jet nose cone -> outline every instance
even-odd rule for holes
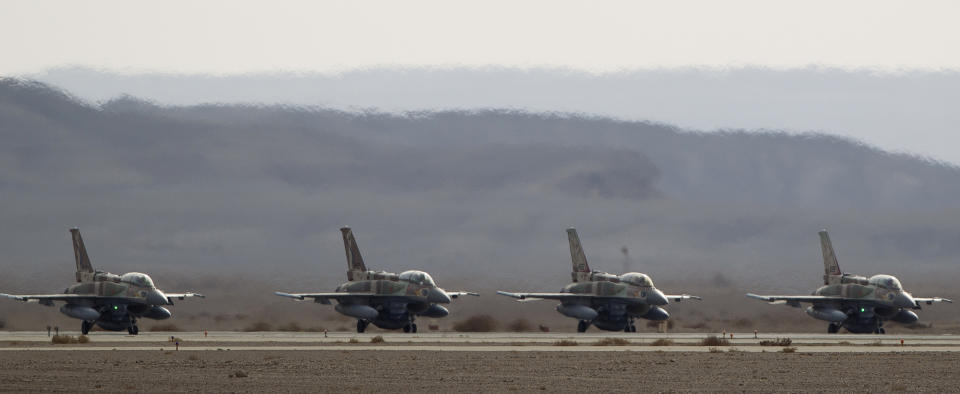
[[[429,293],[428,297],[428,301],[432,303],[440,303],[445,304],[451,302],[451,299],[447,293],[443,289],[439,288],[433,288]]]
[[[904,291],[896,295],[894,299],[894,304],[899,307],[904,308],[912,308],[916,307],[916,302],[913,298],[912,295]]]
[[[152,289],[147,293],[146,298],[147,303],[153,305],[166,305],[170,304],[169,300],[164,293],[157,289]]]
[[[668,300],[666,296],[665,296],[663,292],[657,289],[651,289],[647,295],[646,300],[649,305],[656,305],[656,306],[668,304]]]

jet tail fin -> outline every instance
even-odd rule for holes
[[[343,237],[346,256],[348,267],[348,280],[354,280],[354,277],[360,273],[366,272],[367,270],[357,244],[351,228],[347,227],[340,228]]]
[[[572,278],[574,282],[584,280],[588,280],[591,270],[589,266],[578,235],[575,228],[567,228],[568,239],[572,263]]]
[[[78,228],[72,228],[70,230],[72,237],[73,246],[77,271],[77,280],[78,282],[82,281],[82,273],[95,273],[91,263],[79,230]]]
[[[829,277],[834,276],[841,276],[842,272],[839,267],[836,255],[828,233],[826,230],[821,230],[819,233],[825,272],[824,278],[825,284],[829,284]]]

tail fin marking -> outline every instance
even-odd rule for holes
[[[828,278],[831,276],[838,276],[842,275],[842,271],[840,270],[834,249],[828,233],[826,230],[821,230],[819,233],[821,244],[822,253],[825,271],[825,277],[824,275],[825,284],[829,284]]]

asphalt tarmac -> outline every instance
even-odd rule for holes
[[[402,333],[302,332],[147,332],[135,336],[114,332],[92,332],[89,344],[51,345],[46,332],[0,332],[0,351],[59,351],[63,350],[86,351],[118,350],[131,351],[173,350],[177,345],[170,341],[171,335],[180,340],[180,351],[242,351],[261,350],[284,351],[396,351],[565,352],[655,351],[672,352],[710,352],[718,349],[751,352],[780,351],[783,346],[760,346],[760,341],[789,337],[797,352],[864,353],[887,352],[960,352],[960,335],[884,335],[791,333],[761,334],[756,337],[751,333],[726,333],[730,345],[715,347],[701,345],[701,341],[709,335],[701,333],[612,333],[603,332],[583,333],[428,333],[406,334]],[[595,343],[609,338],[625,339],[629,343],[613,346],[600,346]],[[654,346],[652,342],[665,339],[673,341],[671,346]],[[370,342],[376,335],[384,338],[382,343]],[[565,346],[557,346],[560,341],[572,341]],[[62,332],[72,335],[76,332]]]

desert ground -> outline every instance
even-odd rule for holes
[[[956,353],[749,353],[730,351],[691,353],[645,352],[485,352],[457,351],[180,351],[6,351],[0,359],[0,392],[439,392],[469,391],[474,392],[582,392],[599,390],[618,392],[752,392],[760,391],[853,392],[950,392],[960,387],[960,354]]]

